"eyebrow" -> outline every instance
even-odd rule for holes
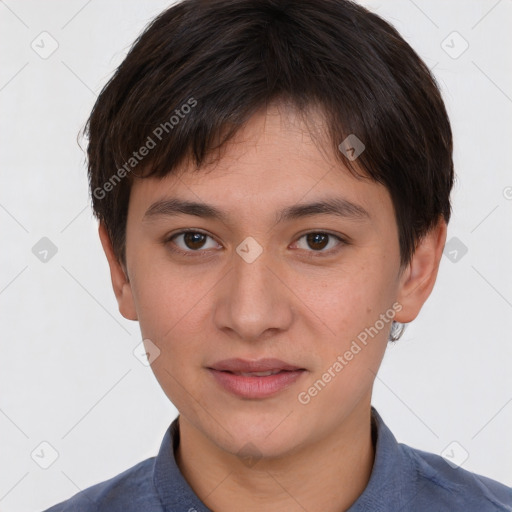
[[[309,203],[298,204],[284,208],[278,212],[275,217],[275,224],[287,221],[319,215],[331,215],[356,220],[364,220],[370,219],[369,213],[361,206],[339,197],[332,197]],[[148,221],[161,216],[170,217],[182,214],[221,221],[226,224],[229,223],[229,217],[227,213],[210,204],[172,198],[167,198],[156,201],[146,211],[143,217],[142,221]]]

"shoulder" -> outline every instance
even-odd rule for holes
[[[418,494],[416,504],[422,504],[416,508],[422,510],[421,506],[425,506],[425,510],[434,510],[430,507],[435,506],[437,510],[464,510],[468,512],[479,511],[507,511],[512,512],[512,488],[499,482],[448,463],[442,456],[421,450],[399,443],[400,450],[411,462],[414,468]]]
[[[91,486],[77,493],[70,498],[49,508],[45,512],[107,512],[135,511],[140,512],[160,510],[160,503],[157,496],[152,479],[155,456],[140,462],[132,467],[109,479]]]

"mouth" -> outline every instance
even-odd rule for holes
[[[266,371],[254,372],[235,372],[224,370],[217,370],[219,371],[223,371],[226,373],[247,377],[264,377],[268,376],[273,375],[287,371],[293,371],[291,370],[281,370],[277,369],[275,370]]]
[[[261,359],[253,361],[236,358],[219,361],[207,368],[219,371],[223,371],[246,376],[265,376],[270,375],[284,371],[292,371],[305,370],[305,369],[278,359],[270,358]]]
[[[224,390],[240,398],[249,399],[261,399],[275,395],[293,385],[308,370],[276,359],[262,359],[255,361],[251,361],[239,359],[231,359],[218,362],[207,368],[213,376],[216,382]]]

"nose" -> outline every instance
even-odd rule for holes
[[[252,342],[274,336],[278,333],[289,329],[293,319],[293,308],[291,302],[293,295],[289,290],[285,275],[279,271],[279,262],[273,261],[270,252],[264,250],[254,261],[244,258],[237,253],[233,253],[232,270],[223,278],[224,285],[218,288],[219,294],[216,298],[216,303],[214,321],[218,329],[223,330],[231,336],[243,340]]]

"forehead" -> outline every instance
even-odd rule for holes
[[[359,178],[350,173],[333,154],[327,139],[323,117],[317,111],[311,110],[305,122],[295,109],[280,105],[275,105],[254,115],[221,150],[219,157],[214,163],[206,164],[200,169],[184,166],[164,178],[147,178],[135,180],[132,186],[129,210],[135,210],[137,218],[141,220],[156,203],[177,198],[186,201],[211,205],[218,211],[235,218],[268,217],[269,221],[275,222],[277,209],[284,214],[284,208],[294,204],[313,203],[328,197],[347,211],[353,206],[352,213],[360,213],[376,220],[386,209],[392,212],[392,203],[385,187],[366,178]]]

